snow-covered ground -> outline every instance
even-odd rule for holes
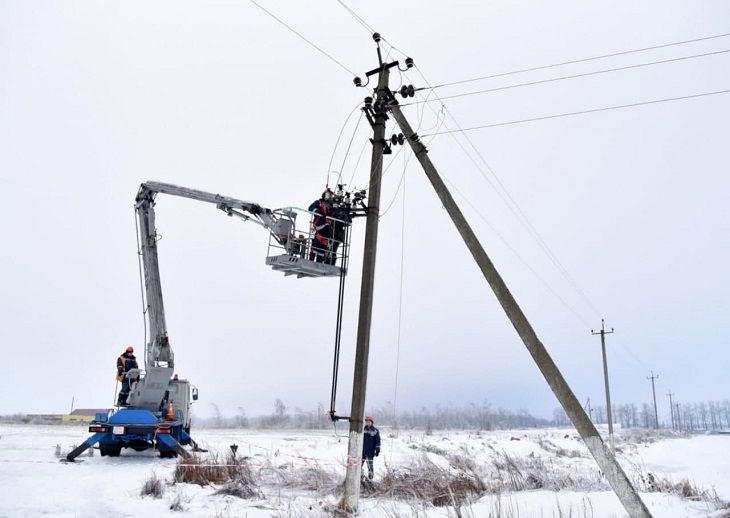
[[[177,459],[160,459],[150,452],[137,453],[126,449],[120,458],[81,455],[82,463],[60,464],[56,455],[57,444],[65,452],[89,436],[84,427],[68,426],[0,425],[0,517],[40,516],[73,517],[176,516],[238,518],[323,516],[322,510],[334,504],[338,496],[268,483],[261,487],[262,497],[251,500],[213,494],[217,488],[185,484],[170,484]],[[424,459],[442,467],[470,461],[489,487],[497,488],[506,481],[526,489],[487,495],[461,509],[462,516],[485,517],[622,517],[627,515],[599,472],[576,433],[570,429],[479,432],[456,431],[427,434],[421,431],[381,431],[383,438],[382,454],[376,460],[376,486],[387,469],[398,470]],[[651,472],[654,480],[678,483],[686,478],[695,488],[717,494],[721,500],[730,500],[730,464],[728,457],[729,436],[701,436],[660,439],[627,433],[618,443],[621,463],[631,478],[645,485]],[[331,431],[266,431],[197,429],[195,436],[202,445],[225,456],[230,444],[239,444],[238,454],[247,456],[255,475],[270,470],[309,467],[344,475],[347,440]],[[359,503],[362,516],[389,517],[403,516],[436,518],[457,515],[453,507],[435,507],[427,503],[365,496]],[[662,492],[642,492],[642,497],[656,518],[727,516],[706,499],[690,500]],[[163,497],[141,496],[141,487],[154,474],[166,481]],[[173,503],[179,504],[178,511],[169,509]]]

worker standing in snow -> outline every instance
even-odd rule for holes
[[[381,443],[379,430],[374,427],[374,418],[371,416],[367,416],[366,421],[366,425],[363,431],[363,457],[362,461],[364,464],[367,460],[368,474],[368,478],[372,481],[374,474],[373,458],[379,455]]]
[[[122,387],[118,397],[117,406],[127,406],[127,400],[130,390],[130,380],[126,375],[131,369],[138,369],[138,365],[134,354],[134,350],[132,346],[128,346],[125,351],[117,360],[117,380],[122,382]]]

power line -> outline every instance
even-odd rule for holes
[[[371,35],[375,32],[371,26],[362,18],[358,15],[348,6],[341,0],[336,0],[343,8],[347,10],[350,15]]]
[[[344,70],[351,74],[353,76],[358,75],[328,53],[293,28],[271,12],[262,6],[254,0],[248,0],[253,4],[273,18],[281,24],[328,58]]]
[[[360,107],[360,102],[358,102],[353,109],[348,115],[345,120],[337,137],[327,169],[327,176],[326,185],[329,186],[329,179],[331,172],[331,168],[337,148],[345,128],[347,124],[350,120],[352,116]],[[341,170],[340,173],[341,176]]]
[[[537,272],[517,251],[506,239],[489,221],[459,188],[442,173],[441,175],[444,179],[451,187],[471,208],[474,212],[492,231],[515,256],[548,290],[560,303],[577,317],[582,322],[586,325],[589,325],[587,320],[582,316],[559,295],[546,280],[543,279]]]
[[[617,52],[590,57],[534,67],[496,74],[489,75],[463,80],[440,84],[431,88],[438,88],[483,80],[545,69],[602,59],[624,55],[669,47],[730,36],[730,33],[716,35],[703,37],[675,42],[663,44],[631,50]]]
[[[675,62],[692,59],[717,55],[730,52],[730,49],[726,49],[706,53],[680,57],[613,68],[545,79],[486,89],[439,97],[440,101],[480,94],[512,89],[520,87],[529,86],[596,75],[639,68],[644,67]],[[415,101],[403,104],[405,106],[427,102],[427,101]],[[429,87],[433,89],[438,87]]]
[[[342,176],[342,172],[344,169],[345,164],[350,152],[351,147],[364,114],[362,111],[361,113],[349,142],[343,158],[342,164],[339,171],[337,180],[337,184],[339,184],[341,180]]]
[[[509,209],[526,229],[556,268],[562,274],[596,314],[600,316],[600,312],[595,305],[580,287],[550,248],[514,198],[510,194],[496,173],[486,160],[482,154],[466,133],[462,132],[463,137],[469,144],[496,182],[499,187],[492,183],[480,166],[458,140],[452,134],[452,137],[466,155],[472,162],[482,177],[495,191]],[[461,127],[451,111],[442,103],[442,111],[446,111],[460,131]],[[418,68],[416,69],[428,85],[428,81]],[[437,93],[431,88],[428,94],[434,93],[440,99]]]
[[[594,312],[600,316],[599,312],[595,305],[580,287],[550,248],[517,202],[511,195],[479,150],[466,133],[461,131],[461,127],[455,117],[443,103],[442,110],[450,116],[466,140],[484,165],[494,178],[497,185],[492,182],[471,154],[453,134],[451,136],[469,159],[483,178],[494,190],[543,251],[556,268],[572,286]],[[416,69],[426,83],[430,83],[417,66]],[[434,90],[430,88],[429,95],[433,92],[436,97],[440,99],[438,95]],[[579,316],[579,320],[588,323],[584,318]],[[577,312],[570,308],[573,313],[577,315]]]
[[[524,123],[579,115],[606,111],[662,103],[696,98],[721,94],[730,93],[730,89],[724,90],[700,93],[677,97],[660,99],[620,105],[564,113],[525,119],[483,125],[454,130],[442,131],[424,135],[424,136],[461,132]]]
[[[456,124],[462,134],[495,178],[505,193],[514,204],[519,212],[521,213],[532,232],[531,232],[548,256],[566,277],[577,291],[598,314],[598,311],[595,306],[572,278],[567,271],[557,259],[532,224],[528,220],[519,206],[514,200],[471,140],[442,102],[442,110],[446,111]],[[584,319],[554,291],[550,285],[540,277],[534,269],[525,261],[519,255],[506,241],[466,197],[457,189],[457,191],[467,202],[477,214],[495,233],[504,243],[520,260],[552,293],[556,298],[580,320],[586,323]],[[717,38],[730,35],[730,33],[722,35],[701,38],[640,49],[615,53],[607,55],[571,61],[574,63],[607,57],[676,45],[709,39]],[[370,33],[374,32],[371,26],[360,17],[340,0],[336,0]],[[455,139],[467,156],[475,165],[485,179],[491,184],[481,169],[468,152],[457,139]],[[381,36],[381,39],[390,46],[389,54],[394,50],[405,56],[408,56],[404,52],[394,46],[386,39]],[[430,84],[418,67],[415,68],[427,84]],[[548,68],[561,65],[562,64],[554,64],[549,66],[537,67],[532,69]],[[430,135],[435,136],[441,133],[456,133],[457,131],[438,132],[438,131]],[[517,71],[501,75],[507,75],[521,72],[523,71]],[[432,86],[429,91],[433,92],[434,88]],[[430,104],[426,103],[425,105],[431,108]],[[445,125],[445,118],[441,124]],[[565,62],[564,64],[568,64],[572,62]],[[456,188],[453,184],[449,182],[454,188]]]

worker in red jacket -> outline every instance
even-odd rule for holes
[[[309,260],[313,260],[317,262],[325,262],[328,258],[329,251],[331,247],[333,232],[331,216],[332,206],[332,199],[333,193],[328,187],[322,194],[321,198],[313,202],[308,209],[313,214],[312,225],[312,230],[313,236],[310,251]]]
[[[131,369],[138,369],[138,365],[134,354],[134,350],[132,346],[128,346],[125,351],[117,360],[117,380],[122,382],[122,387],[118,397],[117,406],[127,406],[127,400],[130,390],[130,380],[126,375]]]

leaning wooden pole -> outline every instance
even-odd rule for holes
[[[557,398],[585,442],[592,455],[631,518],[651,518],[651,514],[613,455],[605,444],[576,397],[532,327],[469,225],[427,154],[427,150],[402,113],[399,106],[392,99],[390,109],[437,194],[502,307]]]

